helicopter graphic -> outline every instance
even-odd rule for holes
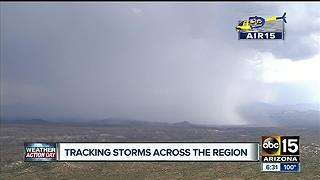
[[[258,29],[264,26],[265,24],[265,22],[275,21],[279,20],[283,20],[285,24],[286,22],[287,24],[286,17],[286,12],[284,12],[284,14],[280,17],[274,16],[267,18],[260,17],[258,16],[254,16],[250,17],[246,20],[244,20],[240,21],[238,25],[235,27],[237,31],[243,30],[246,31],[251,30]]]

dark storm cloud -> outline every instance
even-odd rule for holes
[[[238,42],[234,27],[237,20],[257,11],[271,15],[281,15],[283,9],[276,4],[268,5],[230,3],[224,4],[163,3],[1,3],[1,107],[4,115],[20,117],[24,116],[49,118],[62,117],[85,117],[89,118],[126,117],[147,120],[179,121],[184,120],[211,123],[244,123],[233,110],[238,104],[252,100],[259,96],[255,92],[247,93],[253,87],[252,83],[243,80],[247,67],[243,60],[253,48],[263,51],[271,51],[278,56],[291,57],[296,46],[288,36],[287,41],[274,43],[268,42],[258,43]],[[311,56],[316,50],[306,47],[297,58]],[[266,13],[265,8],[272,9],[272,13]],[[309,32],[302,29],[294,33]]]

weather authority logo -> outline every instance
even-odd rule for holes
[[[284,14],[280,17],[274,16],[265,18],[257,16],[253,16],[248,18],[244,20],[239,21],[237,26],[235,27],[238,33],[238,38],[239,40],[244,39],[280,39],[284,40],[284,38],[285,30],[284,32],[285,23],[287,23],[286,18],[286,12],[284,12]]]

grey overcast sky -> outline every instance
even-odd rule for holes
[[[85,3],[63,3],[51,2],[13,3],[1,2],[0,10],[1,32],[1,117],[38,118],[87,118],[98,119],[112,117],[157,121],[190,121],[198,123],[210,123],[243,124],[247,122],[237,114],[237,107],[253,102],[262,102],[279,104],[320,103],[320,3],[166,3],[109,3],[105,2]],[[287,11],[286,40],[238,41],[235,29],[236,23],[240,20],[252,15],[269,16],[280,16]]]

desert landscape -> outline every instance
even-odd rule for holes
[[[91,126],[84,123],[55,123],[40,122],[34,121],[29,124],[23,123],[1,123],[1,174],[0,179],[41,179],[44,177],[52,179],[151,179],[268,179],[320,179],[320,170],[318,164],[320,160],[319,154],[320,150],[320,136],[318,128],[287,128],[265,127],[207,127],[199,126],[186,122],[171,124],[153,124],[143,125],[130,122],[130,126],[123,122],[117,125]],[[299,135],[301,139],[301,173],[271,173],[261,172],[261,162],[231,162],[227,163],[221,162],[24,162],[23,146],[24,142],[131,142],[138,141],[155,142],[159,141],[172,142],[198,142],[208,141],[209,142],[238,141],[259,142],[262,135]]]

